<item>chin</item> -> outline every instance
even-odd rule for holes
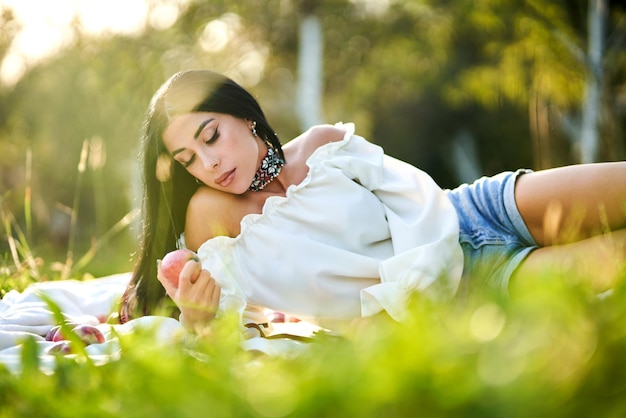
[[[224,192],[236,195],[241,195],[245,194],[248,190],[250,186],[239,186],[240,185],[233,187],[233,186],[223,189]]]

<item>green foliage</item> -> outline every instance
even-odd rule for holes
[[[65,262],[54,261],[45,266],[41,254],[32,246],[33,238],[31,215],[31,187],[28,181],[24,195],[24,206],[25,231],[16,218],[6,196],[0,196],[0,220],[4,238],[0,248],[2,255],[0,262],[0,274],[7,276],[0,287],[0,298],[11,289],[22,290],[32,282],[58,278],[63,279],[79,277],[85,273],[85,268],[88,264],[91,271],[97,272],[101,270],[98,266],[104,265],[103,275],[112,273],[112,266],[124,265],[129,260],[122,250],[111,254],[109,246],[121,233],[125,232],[137,214],[136,209],[129,212],[99,237],[92,237],[90,248],[81,254],[76,251],[75,244],[77,222],[81,192],[80,186],[87,160],[88,141],[84,141],[77,177],[77,185],[73,205],[70,211],[68,231],[69,239],[66,245]],[[100,260],[95,262],[96,255],[100,256]],[[121,256],[123,261],[119,262]]]
[[[361,323],[342,338],[320,333],[311,344],[286,356],[269,356],[241,350],[231,321],[218,322],[210,335],[199,339],[178,339],[158,344],[150,331],[121,336],[122,357],[97,366],[81,360],[81,356],[60,357],[54,374],[39,373],[30,342],[24,343],[24,370],[16,375],[0,369],[0,417],[36,416],[47,417],[81,416],[186,417],[206,416],[219,417],[392,417],[423,416],[434,417],[621,416],[626,410],[626,380],[624,376],[626,340],[624,285],[620,283],[610,296],[599,298],[569,279],[547,274],[519,286],[516,294],[507,299],[483,295],[462,303],[438,304],[416,299],[414,315],[406,326],[383,320]]]

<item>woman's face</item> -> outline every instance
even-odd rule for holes
[[[177,116],[173,118],[165,130],[163,136],[164,145],[172,157],[186,168],[188,172],[208,186],[212,188],[234,194],[241,194],[247,191],[266,151],[266,147],[261,139],[252,134],[252,122],[225,114],[209,112],[195,112]]]

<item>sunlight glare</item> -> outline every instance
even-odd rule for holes
[[[207,24],[199,40],[201,47],[208,52],[214,52],[222,50],[226,45],[230,38],[228,24],[220,19],[216,19]]]
[[[208,52],[214,52],[222,50],[237,34],[242,27],[239,15],[228,13],[217,19],[210,21],[206,26],[199,40],[201,47]]]
[[[148,21],[154,29],[165,29],[174,23],[188,0],[167,0],[156,3],[152,0],[110,0],[104,1],[82,0],[0,0],[0,8],[7,8],[13,11],[16,21],[21,27],[10,46],[0,66],[0,84],[11,86],[18,82],[30,66],[51,55],[75,41],[78,31],[91,36],[104,36],[117,34],[132,35],[144,30]],[[77,26],[72,25],[76,22]]]
[[[7,55],[0,66],[0,79],[2,83],[8,86],[11,86],[17,83],[21,77],[26,73],[27,67],[25,62],[23,58],[15,54]]]
[[[63,44],[71,34],[67,29],[74,15],[72,6],[67,2],[58,2],[51,8],[45,0],[32,0],[28,1],[10,0],[2,0],[1,4],[13,10],[16,20],[24,27],[15,37],[8,53],[18,51],[28,62],[49,53],[49,51],[55,50]]]
[[[86,33],[91,34],[99,34],[108,32],[126,34],[130,34],[137,33],[143,29],[148,15],[148,5],[146,0],[109,0],[105,2],[96,2],[88,0],[83,0],[78,2],[77,11],[80,17],[81,25]]]
[[[167,4],[161,3],[155,6],[154,6],[149,15],[149,22],[152,28],[156,30],[163,30],[167,29],[173,25],[179,17],[180,11],[179,7],[173,4]]]

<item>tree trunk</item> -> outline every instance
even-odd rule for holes
[[[318,17],[311,13],[303,15],[300,25],[299,32],[298,70],[297,107],[297,111],[302,131],[312,126],[323,122],[321,101],[322,95],[322,84],[323,42],[321,26]]]
[[[598,160],[599,148],[599,115],[601,104],[603,74],[602,67],[602,60],[604,53],[604,29],[608,13],[606,0],[589,0],[588,23],[588,51],[587,56],[588,76],[586,81],[585,94],[582,111],[581,136],[581,162],[590,163]]]
[[[451,169],[454,172],[459,183],[471,183],[483,174],[483,170],[479,161],[475,138],[470,131],[463,129],[456,133],[452,142],[452,160]]]

